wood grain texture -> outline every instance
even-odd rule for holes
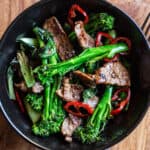
[[[123,141],[116,145],[110,148],[110,150],[150,150],[150,108],[143,120],[135,130],[126,138]],[[15,132],[10,126],[4,118],[0,111],[0,150],[40,150],[40,149],[31,144],[26,141]],[[4,32],[13,19],[21,12],[26,8],[32,4],[38,1],[39,0],[0,0],[0,38]],[[126,12],[135,19],[136,22],[141,26],[146,16],[150,10],[150,0],[128,0],[124,1],[118,0],[107,0],[110,2],[119,7]]]

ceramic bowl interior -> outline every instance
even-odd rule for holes
[[[68,0],[70,1],[62,0],[45,0],[47,1],[42,1],[34,5],[26,10],[15,19],[15,20],[9,27],[2,38],[0,45],[0,101],[0,105],[5,116],[9,122],[18,133],[26,139],[36,145],[42,147],[40,148],[55,150],[80,150],[78,149],[87,150],[94,150],[103,149],[108,147],[120,141],[132,131],[140,121],[143,117],[147,109],[148,105],[148,94],[150,87],[150,79],[147,74],[150,74],[150,53],[148,45],[141,31],[131,18],[123,12],[117,8],[106,2],[98,0],[91,0],[93,1],[85,0]],[[27,116],[21,113],[16,104],[8,98],[6,76],[6,72],[10,62],[15,55],[17,50],[16,37],[20,34],[31,35],[33,23],[36,22],[38,26],[39,24],[41,27],[45,20],[51,16],[56,16],[61,23],[62,23],[66,20],[69,7],[75,2],[84,8],[88,13],[103,12],[108,12],[116,18],[115,25],[118,35],[123,36],[130,38],[132,42],[131,57],[131,76],[132,84],[131,88],[132,90],[131,99],[128,111],[118,116],[114,119],[109,122],[103,134],[103,141],[88,145],[82,144],[74,140],[71,144],[66,143],[61,135],[53,135],[47,138],[41,138],[33,135],[31,131],[31,123]]]

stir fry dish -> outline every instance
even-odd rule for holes
[[[19,107],[21,112],[27,114],[32,122],[31,130],[35,136],[46,137],[52,134],[61,133],[67,142],[71,142],[75,139],[88,144],[102,140],[101,133],[105,131],[105,127],[109,124],[109,120],[114,118],[118,115],[127,111],[131,95],[130,88],[131,84],[129,72],[130,72],[129,54],[131,47],[131,43],[129,39],[125,37],[118,37],[115,28],[115,18],[111,15],[105,12],[89,14],[80,6],[74,3],[69,10],[67,18],[63,24],[54,16],[51,17],[45,21],[43,27],[34,26],[30,37],[27,37],[22,34],[17,37],[18,49],[16,56],[11,62],[7,72],[8,86],[8,91],[10,99],[15,100]]]

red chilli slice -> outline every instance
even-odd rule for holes
[[[18,103],[20,109],[23,114],[25,111],[22,101],[18,92],[16,91],[15,90],[16,100]]]
[[[120,41],[124,42],[128,45],[129,51],[131,48],[131,42],[128,38],[124,37],[118,37],[114,39],[113,39],[111,43],[112,44],[118,43]]]
[[[98,32],[96,38],[96,43],[95,41],[96,48],[98,46],[102,46],[103,44],[101,40],[102,40],[102,37],[104,37],[108,39],[109,39],[109,40],[111,44],[113,40],[112,35],[111,37],[108,33],[102,32]]]
[[[131,91],[129,87],[125,87],[127,88],[124,88],[117,90],[114,94],[112,98],[112,101],[116,101],[119,97],[119,93],[122,92],[126,92],[127,93],[127,97],[118,104],[116,109],[113,109],[111,112],[112,115],[118,115],[128,103],[130,99],[131,95]]]
[[[93,114],[93,109],[87,104],[77,101],[70,101],[69,103],[68,101],[64,107],[65,110],[69,113],[79,117],[87,117]]]
[[[84,24],[87,24],[89,20],[89,18],[87,14],[79,5],[75,4],[73,4],[70,9],[68,15],[68,21],[71,26],[74,27],[74,23],[73,19],[78,15],[76,15],[76,11],[77,11],[84,16],[84,21],[83,19]]]

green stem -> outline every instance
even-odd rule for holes
[[[15,100],[16,98],[14,90],[14,88],[13,84],[14,86],[13,81],[14,73],[12,69],[11,64],[8,68],[7,73],[7,79],[8,89],[9,97],[11,100]]]
[[[91,124],[94,124],[93,122],[95,121],[93,120],[100,120],[98,121],[102,120],[102,117],[104,113],[108,103],[110,102],[112,94],[112,91],[113,87],[107,86],[102,98],[99,102],[95,110],[93,115],[92,116],[89,121],[90,121]]]
[[[32,69],[29,63],[28,57],[26,55],[23,51],[19,51],[21,52],[17,52],[17,57],[20,67],[20,69],[26,84],[28,88],[31,88],[35,83],[35,78],[34,78]]]
[[[41,73],[47,76],[47,77],[51,77],[57,74],[59,74],[63,75],[68,72],[72,70],[76,69],[84,63],[88,61],[90,61],[94,59],[97,61],[97,60],[102,59],[107,56],[108,57],[112,57],[117,53],[119,53],[128,50],[128,48],[126,44],[122,43],[118,43],[118,44],[107,45],[99,47],[89,48],[84,51],[80,55],[73,58],[69,60],[53,65],[50,64],[37,67],[34,71],[38,73],[40,71],[44,73]]]
[[[44,90],[45,88],[44,93],[45,99],[44,97],[45,101],[44,107],[45,105],[44,110],[44,117],[46,118],[43,118],[47,120],[49,117],[49,110],[50,110],[52,106],[50,100],[51,100],[50,97],[50,91],[51,87],[50,89],[50,84],[49,84],[45,85],[45,86]]]
[[[55,103],[54,98],[55,100],[55,93],[57,89],[57,77],[55,75],[54,80],[54,82],[52,88],[51,94],[51,98],[53,101],[53,103]],[[54,106],[55,106],[55,105],[54,104]]]
[[[51,105],[50,99],[51,101],[50,96],[50,91],[51,87],[50,89],[50,84],[46,84],[44,90],[44,94],[45,98],[43,99],[45,99],[45,103],[44,112],[45,119],[48,119],[49,117],[49,111],[51,106],[50,103]],[[43,64],[48,64],[48,59],[44,59],[46,58],[42,59],[42,64],[45,65]]]

